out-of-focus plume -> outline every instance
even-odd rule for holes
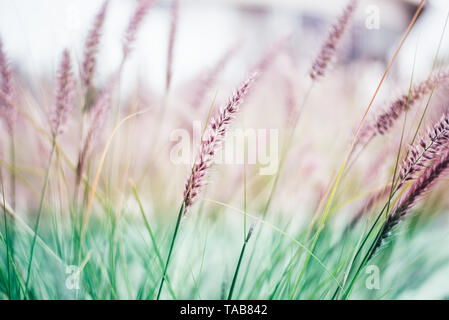
[[[97,54],[105,18],[107,10],[109,4],[109,0],[105,0],[94,20],[92,27],[89,32],[86,39],[84,46],[84,56],[82,64],[81,77],[84,88],[86,91],[91,86],[92,80],[95,72],[97,60],[95,55]]]
[[[166,91],[168,91],[170,87],[172,78],[173,60],[175,42],[178,23],[179,0],[173,0],[171,7],[171,19],[169,39],[167,59],[166,82]]]
[[[151,7],[155,4],[156,0],[139,0],[136,10],[135,10],[126,30],[125,35],[123,47],[124,58],[128,57],[131,51],[136,38],[137,32],[144,18]]]
[[[343,12],[339,17],[336,23],[332,27],[318,54],[313,62],[309,75],[313,81],[316,81],[323,77],[331,62],[335,55],[337,47],[341,40],[346,30],[352,19],[354,13],[357,6],[357,0],[350,0]]]
[[[62,57],[59,68],[57,78],[57,83],[56,100],[55,105],[50,116],[52,135],[55,140],[56,136],[62,132],[63,125],[66,123],[68,114],[69,114],[72,108],[73,101],[74,87],[74,82],[70,57],[69,51],[67,49],[63,51]]]
[[[14,100],[15,91],[14,88],[13,73],[9,62],[4,51],[3,47],[3,43],[1,39],[0,40],[0,86],[1,90],[6,97],[10,100]],[[5,122],[7,127],[9,131],[11,131],[15,119],[16,113],[16,109],[7,102],[9,101],[4,101],[4,99],[0,99],[0,113]]]
[[[106,112],[110,109],[111,103],[112,94],[117,80],[117,75],[113,74],[110,78],[108,82],[93,107],[93,115],[89,129],[82,145],[82,148],[79,155],[76,173],[76,183],[77,187],[80,184],[90,146],[100,131],[107,116]]]
[[[423,173],[413,184],[407,192],[399,201],[395,208],[388,216],[386,221],[383,226],[379,237],[372,250],[370,257],[372,257],[381,245],[384,240],[389,237],[394,226],[396,226],[401,220],[425,193],[430,190],[437,180],[447,169],[449,165],[449,153],[446,148],[445,152],[437,159],[433,163],[430,167],[427,167]]]
[[[188,209],[192,206],[198,195],[202,187],[206,182],[206,175],[208,170],[212,165],[216,152],[221,146],[231,122],[239,110],[245,96],[247,96],[250,85],[258,74],[252,74],[229,99],[227,103],[215,117],[211,119],[209,124],[205,133],[205,137],[201,142],[198,158],[194,165],[190,176],[187,180],[184,193],[184,214],[187,213]]]

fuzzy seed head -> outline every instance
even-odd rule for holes
[[[381,231],[380,236],[373,249],[370,258],[374,255],[385,239],[389,237],[394,226],[396,226],[422,196],[429,191],[436,182],[438,178],[446,172],[449,166],[449,151],[446,149],[443,154],[433,162],[413,184],[404,196],[399,201],[394,210],[389,214],[385,223]]]
[[[71,110],[73,105],[74,83],[72,68],[70,57],[68,50],[64,50],[60,64],[57,77],[57,86],[55,107],[54,108],[51,115],[51,126],[52,132],[54,139],[58,134],[62,133],[62,126],[67,122],[67,117]]]
[[[254,80],[257,74],[253,74],[242,84],[240,88],[235,91],[226,104],[215,117],[211,118],[207,129],[205,133],[205,137],[201,143],[198,158],[194,165],[190,176],[187,180],[184,193],[184,214],[187,213],[188,209],[192,206],[205,182],[208,169],[212,166],[213,159],[217,151],[221,146],[230,125],[233,119],[237,113],[250,87],[250,85]]]
[[[127,57],[131,51],[133,45],[136,38],[137,32],[142,22],[150,8],[155,2],[155,0],[139,0],[136,10],[135,10],[126,30],[125,35],[124,44],[123,48],[124,56]]]
[[[95,72],[97,60],[96,59],[96,55],[98,51],[98,48],[106,14],[109,3],[109,0],[106,0],[101,7],[94,20],[93,25],[86,39],[85,43],[84,54],[84,58],[82,63],[82,67],[81,76],[83,84],[86,91],[91,85],[92,79]]]
[[[419,136],[416,143],[410,146],[407,155],[406,159],[403,160],[399,173],[399,180],[396,189],[399,189],[405,182],[416,178],[419,173],[423,171],[432,160],[441,155],[441,154],[447,147],[449,143],[449,113],[442,116],[440,120],[427,130],[426,136]]]
[[[350,0],[340,17],[338,19],[336,23],[332,26],[328,36],[323,44],[319,53],[313,62],[309,75],[313,81],[316,81],[323,77],[328,67],[335,55],[337,47],[341,40],[348,26],[351,21],[357,5],[357,0]]]
[[[173,63],[174,47],[177,29],[178,22],[179,0],[173,0],[171,7],[171,22],[169,40],[168,52],[167,61],[166,84],[166,90],[168,91],[171,83]]]
[[[7,58],[3,48],[3,43],[0,38],[0,88],[3,94],[10,100],[14,100],[16,91],[15,93],[13,74],[10,64]],[[15,108],[11,104],[4,100],[0,98],[0,113],[7,126],[9,131],[11,131],[13,126],[14,121],[17,113]]]

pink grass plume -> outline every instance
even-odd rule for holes
[[[102,30],[107,10],[109,4],[109,0],[105,0],[94,20],[93,25],[87,36],[84,47],[84,54],[81,73],[82,83],[86,91],[91,85],[92,81],[95,71],[97,62],[96,55],[98,51]]]
[[[194,203],[203,186],[206,182],[206,176],[209,169],[213,163],[214,157],[217,151],[221,146],[226,134],[233,119],[239,110],[245,96],[247,96],[250,86],[257,76],[254,72],[235,92],[229,99],[225,106],[221,109],[215,117],[211,118],[205,133],[204,138],[201,142],[200,147],[199,154],[197,159],[193,166],[191,174],[186,183],[184,194],[184,215],[188,210]]]
[[[444,114],[440,120],[427,130],[427,134],[424,136],[419,136],[416,143],[410,146],[406,158],[403,162],[399,171],[399,180],[396,189],[399,189],[405,182],[416,178],[419,173],[435,158],[439,156],[442,150],[447,149],[449,142],[449,114]]]
[[[135,10],[126,30],[125,35],[123,47],[124,58],[128,57],[131,51],[137,35],[138,30],[142,23],[150,8],[155,4],[156,0],[139,0],[138,4]]]
[[[168,91],[170,87],[172,78],[173,60],[174,53],[174,49],[176,37],[178,22],[179,0],[173,0],[171,6],[170,12],[171,18],[170,30],[169,39],[167,59],[166,82],[166,91]]]
[[[3,43],[0,38],[0,88],[3,93],[9,100],[13,101],[15,94],[14,81],[12,69],[5,52],[3,48]],[[4,120],[8,129],[8,131],[12,131],[13,124],[17,113],[15,109],[8,101],[4,101],[4,99],[0,99],[0,113]]]
[[[422,175],[415,181],[405,195],[401,198],[393,211],[388,216],[380,232],[378,239],[375,244],[371,253],[370,258],[374,255],[386,238],[390,237],[392,230],[410,210],[417,202],[421,198],[431,189],[438,179],[441,176],[446,172],[449,165],[449,151],[446,147],[443,154],[433,162],[430,166],[426,168]]]
[[[93,114],[92,118],[91,123],[86,136],[82,145],[82,148],[79,155],[76,173],[76,186],[79,186],[86,162],[88,153],[91,146],[95,138],[99,133],[106,119],[107,113],[111,106],[112,95],[114,87],[117,81],[117,75],[113,74],[108,81],[92,109]]]
[[[412,87],[411,92],[402,94],[400,97],[389,103],[387,108],[384,110],[371,121],[366,123],[364,127],[363,127],[359,136],[359,144],[366,145],[377,135],[385,135],[392,129],[399,118],[406,110],[412,108],[425,96],[430,93],[439,85],[449,80],[449,69],[444,69],[432,75],[428,78]]]
[[[63,52],[57,76],[57,84],[55,105],[51,113],[50,117],[52,134],[54,139],[62,132],[62,129],[73,106],[74,82],[72,68],[69,51],[66,48]]]
[[[430,93],[438,84],[449,79],[449,70],[444,70],[439,72],[413,87],[410,95],[408,94],[404,94],[393,102],[386,111],[379,115],[375,124],[376,129],[378,134],[384,134],[388,132],[393,126],[395,121],[404,113],[407,107],[409,108],[413,107],[416,103],[426,95]]]
[[[313,62],[309,75],[312,80],[316,81],[323,77],[330,64],[335,56],[336,51],[337,47],[346,31],[356,9],[358,0],[350,0],[343,12],[339,17],[336,23],[332,27],[318,54]]]

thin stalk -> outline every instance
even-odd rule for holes
[[[296,115],[292,125],[289,129],[288,137],[283,147],[278,169],[275,176],[273,183],[271,187],[269,196],[264,208],[262,212],[262,220],[266,217],[275,194],[275,193],[283,166],[287,157],[288,152],[298,125],[299,120],[306,105],[309,97],[314,85],[314,82],[312,82],[306,93],[300,106],[297,111]],[[256,237],[254,242],[258,243],[261,233],[261,229],[258,229]],[[256,246],[254,246],[250,257],[251,261],[256,251]],[[246,273],[248,273],[248,269],[250,265],[248,265]]]
[[[321,220],[320,225],[323,225],[327,218],[337,190],[341,180],[342,175],[354,148],[362,126],[365,120],[367,115],[370,110],[379,91],[389,72],[399,53],[399,52],[408,36],[426,2],[425,0],[422,0],[413,17],[397,48],[380,81],[377,87],[373,96],[370,101],[368,106],[365,111],[356,131],[356,133],[353,139],[349,149],[343,161],[342,165],[338,174],[333,188],[331,192],[325,209]]]
[[[185,205],[185,201],[184,200],[179,211],[176,224],[172,238],[170,247],[166,261],[160,286],[157,295],[156,299],[159,300],[165,279],[167,275],[167,272],[170,260],[173,250],[176,238],[179,230],[180,224],[184,210]]]
[[[15,178],[16,170],[16,158],[15,137],[15,132],[14,127],[12,124],[10,127],[10,152],[11,172],[10,176],[11,186],[11,205],[13,210],[15,211],[16,205],[16,176]]]
[[[136,116],[144,113],[150,110],[149,109],[145,109],[138,112],[129,115],[124,118],[115,126],[107,140],[99,161],[98,167],[95,175],[94,179],[90,188],[89,195],[87,198],[87,206],[84,214],[83,219],[81,230],[81,243],[83,243],[83,239],[87,228],[94,199],[96,195],[96,190],[105,161],[107,153],[117,132],[124,123],[130,119]]]
[[[73,198],[73,205],[76,209],[78,202],[78,198],[79,190],[82,179],[83,174],[82,172],[78,173],[78,168],[80,165],[80,160],[79,160],[78,161],[77,168],[76,167],[76,172],[77,176],[79,173],[80,177],[78,179],[78,176],[74,187]],[[82,113],[81,119],[80,122],[80,142],[78,154],[78,159],[80,158],[82,152],[85,127],[86,112],[84,110],[87,108],[85,107]],[[87,92],[85,96],[85,101],[87,101]]]
[[[8,218],[6,214],[6,209],[4,204],[3,206],[4,219],[5,237],[6,252],[7,270],[7,289],[8,299],[12,300],[11,299],[11,278],[9,257],[10,255],[10,243],[8,225]],[[5,194],[3,180],[3,175],[1,169],[0,172],[0,178],[2,190],[3,204],[5,203]]]
[[[247,181],[246,176],[246,170],[244,170],[244,213],[244,227],[243,229],[244,233],[244,237],[246,233],[247,217],[247,198],[246,185]]]
[[[246,157],[246,153],[247,145],[246,140],[245,138],[244,145],[244,149],[243,178],[243,193],[244,191],[243,198],[244,217],[243,226],[243,239],[245,242],[247,231],[247,227],[246,229],[247,223],[247,174]]]
[[[411,94],[412,88],[414,69],[413,69],[410,82],[408,95],[406,103],[406,110],[405,114],[402,128],[400,141],[397,154],[396,159],[394,170],[392,177],[390,192],[387,202],[376,219],[373,225],[359,247],[354,257],[351,261],[351,264],[347,273],[347,277],[352,270],[352,265],[356,260],[371,233],[372,232],[385,211],[387,216],[390,209],[391,204],[391,200],[394,196],[398,189],[396,188],[397,182],[396,178],[401,151],[404,137],[406,124],[407,120],[407,112]],[[348,290],[350,289],[360,271],[360,266],[350,284]],[[333,297],[336,297],[340,288],[337,288],[335,292]],[[416,133],[413,139],[413,141],[416,137]],[[416,51],[415,53],[415,59],[416,57]],[[345,293],[346,296],[346,290]]]
[[[60,160],[60,154],[56,149],[56,160],[57,182],[59,206],[59,210],[55,210],[53,217],[54,222],[55,234],[55,241],[56,249],[58,253],[61,257],[64,257],[62,246],[63,239],[62,238],[62,233],[63,233],[60,222],[58,222],[58,211],[60,220],[62,222],[64,218],[62,214],[63,209],[62,188],[63,182],[67,187],[67,184],[64,175],[62,166]],[[62,178],[62,183],[60,182]],[[70,199],[69,200],[70,203]]]
[[[246,247],[247,243],[252,232],[252,228],[246,233],[247,215],[247,189],[246,164],[246,160],[244,158],[243,177],[243,182],[244,186],[243,191],[244,192],[243,199],[244,214],[243,215],[243,232],[244,230],[243,239],[243,244],[238,261],[234,274],[232,282],[228,296],[228,300],[231,300],[240,267]],[[245,144],[244,150],[246,150],[246,139]],[[245,154],[244,157],[245,158]]]
[[[188,192],[186,192],[186,194],[183,200],[181,207],[179,211],[177,220],[175,228],[170,247],[167,259],[165,265],[163,274],[157,296],[157,300],[159,300],[165,279],[167,276],[167,271],[171,256],[176,238],[177,234],[179,230],[181,220],[184,213],[185,208],[186,198],[188,196]],[[201,137],[201,141],[203,141],[204,135],[206,131],[208,124],[212,114],[212,111],[214,104],[216,96],[215,96],[214,100],[211,106],[210,107],[208,115],[205,126],[204,126]],[[193,167],[192,165],[192,175],[193,173],[194,165]]]
[[[136,188],[135,184],[133,182],[132,187],[132,189],[139,207],[144,222],[149,234],[152,241],[153,247],[159,262],[162,269],[162,271],[164,267],[164,263],[159,249],[157,245],[156,239],[153,232],[145,213],[144,209]],[[167,275],[167,285],[173,299],[177,299],[172,288],[169,280]]]
[[[234,274],[233,278],[229,292],[227,299],[227,300],[231,300],[235,286],[238,275],[245,251],[247,244],[251,236],[253,228],[250,228],[243,244],[238,261]]]
[[[438,61],[438,58],[439,54],[446,30],[449,18],[449,11],[448,11],[440,38],[436,52],[433,61],[432,67],[429,76],[430,77],[432,73],[435,69]],[[352,162],[347,166],[349,167],[353,167],[352,166],[363,151],[373,138],[372,136],[362,147],[358,152],[356,156],[352,159]],[[414,58],[413,67],[413,71],[415,67],[417,53],[418,49],[418,41],[416,48]],[[417,134],[417,131],[412,141],[412,144],[415,139]],[[422,122],[423,118],[423,116],[420,121],[420,123],[418,127],[419,128]],[[436,82],[432,91],[436,89]],[[426,108],[427,110],[427,105]],[[349,168],[348,169],[349,172]]]
[[[25,299],[29,298],[24,290],[23,285],[20,278],[19,273],[15,264],[10,254],[9,253],[8,259],[17,279],[20,291],[23,293]],[[6,247],[6,241],[1,232],[0,233],[0,241],[4,243]]]
[[[277,187],[278,181],[284,164],[286,159],[295,133],[301,116],[303,111],[304,110],[311,92],[313,88],[313,81],[306,93],[300,106],[295,117],[293,124],[290,128],[287,139],[285,143],[279,164],[279,167],[276,173],[272,186],[268,200],[265,206],[262,214],[262,218],[264,218],[268,212]]]
[[[392,186],[389,197],[385,205],[377,217],[369,231],[366,236],[362,242],[353,259],[352,258],[352,263],[354,263],[361,252],[366,242],[376,226],[380,219],[384,214],[388,216],[391,204],[391,200],[395,194],[398,190],[394,190],[394,185],[396,181],[397,168],[398,166],[402,144],[406,119],[406,116],[404,119],[404,125],[399,148],[396,160],[396,163],[392,179]],[[343,300],[347,297],[352,288],[354,283],[360,272],[363,268],[365,264],[369,259],[365,256],[350,283],[347,290],[344,291]],[[376,237],[375,241],[372,243],[368,252],[368,255],[371,256],[373,248],[377,242],[380,235],[380,232]],[[336,293],[334,294],[335,298],[340,288],[337,288]],[[348,269],[348,276],[351,271],[352,266]]]
[[[344,297],[345,298],[349,295],[353,285],[360,272],[363,268],[366,263],[371,259],[374,253],[374,247],[380,237],[380,233],[379,233],[369,249],[357,271],[354,276],[348,288],[345,292]],[[392,186],[387,204],[386,205],[386,215],[388,215],[390,207],[390,203],[395,194],[399,189],[397,186],[398,182],[395,177],[397,170],[399,159],[399,154],[401,149],[404,132],[406,117],[407,113],[405,114],[403,130],[401,138],[401,143],[399,149],[395,167],[395,172],[393,176]],[[425,115],[431,100],[435,87],[435,85],[430,94],[425,108],[423,112],[411,143],[413,145],[423,121]],[[384,208],[376,220],[373,226],[367,236],[368,237],[381,217],[385,207]],[[365,241],[359,249],[357,254],[360,254],[362,248],[366,241]],[[406,155],[408,155],[408,151]]]
[[[30,252],[30,256],[28,264],[26,281],[25,284],[25,292],[27,292],[31,273],[32,264],[34,253],[35,246],[37,238],[39,225],[44,203],[45,195],[49,180],[51,165],[56,145],[56,137],[54,137],[51,150],[48,164],[45,177],[44,183],[41,194],[39,208],[34,229],[34,234],[31,246]]]
[[[336,178],[335,182],[329,196],[326,206],[322,215],[320,221],[316,234],[314,236],[313,244],[310,250],[313,251],[322,230],[329,215],[336,193],[341,181],[343,174],[352,154],[363,124],[379,92],[381,87],[384,82],[398,55],[400,50],[408,36],[426,2],[425,0],[422,0],[398,45],[391,60],[390,61],[374,93],[362,117],[350,146],[346,154]],[[303,275],[308,265],[309,258],[308,256],[301,272],[300,277]],[[300,278],[296,281],[299,282]]]
[[[16,185],[16,156],[15,133],[15,129],[14,124],[10,124],[10,158],[11,170],[10,174],[11,192],[11,206],[13,211],[17,210],[16,209],[16,200],[17,196]],[[14,263],[16,237],[14,220],[12,219],[9,227],[8,238],[8,246],[10,253]],[[3,195],[3,200],[5,204],[5,195]],[[2,185],[2,190],[5,186]],[[3,177],[2,179],[2,184],[3,184]]]
[[[338,281],[334,275],[315,254],[308,249],[304,244],[299,241],[294,237],[284,231],[280,228],[273,224],[259,217],[252,214],[247,213],[247,216],[253,220],[262,224],[281,234],[283,236],[287,238],[298,246],[305,250],[309,254],[312,256],[312,257],[330,277],[334,281],[335,281],[338,286],[341,287],[340,283]],[[218,205],[226,207],[240,214],[243,214],[243,211],[235,207],[228,205],[225,203],[210,199],[203,199],[203,201],[207,201]]]
[[[358,268],[348,287],[345,291],[343,295],[342,299],[347,299],[353,288],[355,281],[358,277],[358,276],[363,269],[366,264],[370,259],[371,258],[376,246],[377,241],[380,239],[381,235],[382,232],[379,232],[376,236],[370,247]],[[383,226],[382,227],[380,230],[382,230]],[[384,223],[383,225],[385,225],[385,221]],[[379,217],[381,216],[380,214]]]
[[[351,271],[353,262],[354,263],[361,252],[369,237],[374,230],[375,227],[380,220],[384,213],[387,216],[389,212],[391,204],[391,200],[399,189],[395,187],[397,184],[396,175],[400,157],[405,128],[407,111],[404,118],[404,122],[402,130],[400,144],[398,150],[394,171],[392,178],[390,193],[389,197],[386,203],[377,217],[369,231],[363,240],[351,262],[348,272],[347,271],[348,276]],[[363,268],[365,263],[371,258],[372,254],[373,247],[377,243],[380,233],[376,237],[375,241],[371,245],[367,255],[365,256],[356,272],[343,296],[344,300],[348,296],[358,275]],[[336,292],[334,293],[334,297],[336,297],[340,288],[337,288]]]
[[[436,67],[436,66],[438,59],[439,54],[444,37],[445,33],[449,18],[449,11],[448,11],[443,28],[443,30],[441,34],[439,42],[432,66],[432,72]]]
[[[115,104],[112,107],[112,112],[113,116],[112,123],[113,128],[112,135],[116,127],[120,125],[121,103],[121,97],[122,77],[125,64],[127,56],[126,55],[122,58],[117,74],[117,84]],[[106,168],[105,167],[106,174],[106,178],[107,183],[105,185],[105,197],[109,202],[113,198],[111,186],[113,185],[112,181],[113,177],[114,160],[116,159],[117,148],[115,144],[112,144],[110,148],[111,159]],[[121,139],[120,138],[120,134],[118,134],[117,140]],[[90,211],[90,209],[87,210]]]

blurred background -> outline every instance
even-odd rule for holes
[[[282,0],[181,0],[173,58],[171,87],[169,93],[166,120],[160,129],[158,117],[152,119],[153,112],[140,122],[131,122],[137,134],[145,130],[147,138],[153,134],[148,130],[160,130],[153,138],[133,140],[133,144],[118,142],[134,161],[131,179],[146,182],[148,172],[136,168],[146,167],[155,143],[168,142],[172,131],[177,128],[190,128],[194,120],[204,121],[208,108],[217,93],[216,104],[220,105],[241,80],[276,47],[276,43],[290,34],[288,46],[277,55],[249,100],[237,125],[252,128],[285,129],[290,100],[300,102],[308,87],[308,73],[311,64],[336,17],[346,5],[347,0],[304,1]],[[330,70],[310,97],[309,106],[304,113],[300,130],[308,135],[298,137],[289,166],[299,176],[285,179],[285,187],[280,195],[279,206],[292,206],[283,209],[288,212],[298,206],[313,207],[339,163],[357,124],[419,3],[413,0],[361,0],[355,14],[355,18],[337,51],[337,57]],[[41,119],[53,102],[53,84],[62,49],[69,48],[76,70],[82,62],[85,39],[103,0],[0,0],[0,34],[7,54],[23,90],[27,92],[27,109]],[[122,116],[138,108],[162,108],[164,102],[171,1],[159,0],[149,11],[138,31],[136,40],[121,77],[121,102],[125,107]],[[400,94],[407,92],[412,71],[416,82],[429,76],[441,38],[441,47],[436,61],[438,67],[443,66],[449,53],[449,43],[444,32],[449,10],[449,1],[430,0],[427,4],[402,49],[375,102],[370,116]],[[124,32],[138,2],[134,0],[111,0],[101,38],[94,82],[96,87],[102,87],[111,73],[117,70],[122,60],[122,49]],[[188,167],[170,163],[167,150],[165,159],[157,160],[157,171],[164,186],[155,178],[153,193],[158,202],[164,198],[168,206],[179,201]],[[229,50],[233,50],[200,106],[191,106],[202,73],[213,69]],[[385,140],[381,139],[360,159],[353,172],[365,175],[367,163],[375,166],[380,158],[372,156],[372,152],[384,154]],[[75,127],[65,135],[68,154],[75,158],[79,136]],[[439,105],[430,112],[439,116],[447,101],[444,94],[436,93],[431,102]],[[369,180],[374,184],[384,183],[389,173],[386,166],[383,174]],[[391,152],[397,145],[398,133],[393,132],[388,138]],[[32,166],[38,159],[30,159],[24,147],[22,158]],[[239,183],[241,174],[238,169],[236,174],[229,173],[228,178]],[[422,108],[417,108],[413,119],[418,119]],[[281,201],[295,196],[298,201]],[[223,165],[220,170],[233,170]],[[354,191],[359,187],[353,186],[348,192]],[[310,180],[304,184],[304,175]]]
[[[188,80],[206,66],[211,65],[230,47],[237,43],[241,47],[238,58],[230,62],[236,66],[227,69],[236,72],[243,66],[258,59],[268,45],[283,35],[293,32],[292,50],[299,64],[304,64],[307,69],[311,56],[316,53],[336,13],[344,7],[346,0],[307,1],[281,0],[182,0],[180,6],[179,26],[175,50],[173,84],[180,84]],[[50,76],[54,74],[57,58],[64,47],[70,47],[78,59],[82,57],[83,41],[103,0],[0,0],[0,34],[17,70],[26,75],[46,74]],[[352,32],[341,60],[345,63],[369,61],[381,63],[380,70],[391,55],[419,1],[411,0],[362,0],[358,10]],[[136,80],[136,71],[139,78],[150,83],[156,91],[163,92],[169,28],[169,1],[160,0],[150,12],[140,31],[132,58],[125,75],[130,88]],[[401,52],[396,75],[403,78],[409,77],[415,50],[418,50],[417,74],[426,74],[432,62],[449,7],[449,3],[444,0],[430,0],[427,5],[410,38]],[[136,4],[136,0],[113,0],[107,16],[104,36],[100,53],[99,76],[105,76],[119,64],[121,57],[121,42],[123,31]],[[445,41],[441,50],[443,58],[449,51],[449,43]]]
[[[122,127],[123,134],[114,141],[115,154],[108,154],[107,167],[114,173],[104,173],[98,189],[109,195],[120,212],[140,213],[128,181],[135,181],[149,214],[165,218],[160,225],[173,219],[183,194],[186,177],[191,168],[190,164],[179,165],[170,161],[169,133],[178,128],[191,128],[192,121],[204,121],[216,92],[218,106],[261,60],[289,34],[287,49],[280,50],[247,99],[234,126],[248,128],[279,129],[281,137],[294,107],[302,101],[309,84],[308,71],[333,22],[348,0],[180,0],[179,17],[174,47],[172,84],[169,91],[165,92],[171,1],[159,0],[149,11],[138,31],[135,44],[120,79],[121,94],[115,102],[124,116],[149,106],[166,113],[149,112],[130,121]],[[269,218],[277,223],[287,216],[286,226],[293,230],[303,222],[309,223],[347,151],[355,129],[419,3],[414,0],[361,0],[350,28],[337,51],[338,58],[311,93],[292,147],[281,176],[280,190],[273,199]],[[46,116],[54,100],[55,76],[62,50],[68,47],[77,71],[83,58],[84,42],[103,0],[0,0],[0,36],[21,88],[25,111],[47,130]],[[374,104],[370,116],[408,89],[412,73],[416,82],[428,78],[435,60],[437,67],[445,66],[449,53],[449,42],[444,32],[449,12],[449,0],[429,0],[401,51]],[[358,209],[369,192],[390,181],[402,129],[399,123],[388,135],[380,136],[356,162],[336,195],[334,223],[343,231],[346,222]],[[103,30],[94,82],[95,88],[102,88],[111,74],[118,69],[122,60],[124,32],[136,7],[137,0],[111,0]],[[34,213],[38,200],[27,183],[39,191],[46,162],[46,141],[24,120],[18,131],[17,161],[26,179],[19,186],[17,211]],[[242,209],[243,168],[243,166],[215,166],[204,196]],[[248,211],[258,214],[265,205],[272,176],[259,176],[257,166],[248,166]],[[221,219],[230,225],[214,224],[218,232],[230,231],[222,240],[231,257],[240,243],[241,216],[219,215],[215,205],[199,201],[198,207],[205,205],[212,219]],[[231,48],[233,52],[200,105],[191,102],[195,87],[201,87],[200,74],[215,67]],[[77,121],[70,121],[69,127],[59,140],[69,159],[77,160],[81,135]],[[431,100],[439,108],[430,108],[424,124],[432,123],[448,107],[443,85]],[[445,213],[449,207],[446,190],[442,189],[429,195],[428,212]],[[440,281],[447,278],[446,268],[440,277],[427,283],[423,296],[447,294]],[[410,142],[427,97],[411,113],[404,141]],[[92,159],[100,155],[113,124],[111,115],[101,141],[92,150]],[[216,281],[217,266],[226,267],[221,257],[211,264],[211,277]],[[54,199],[61,195],[55,178],[49,192]],[[407,237],[404,248],[414,260],[422,248],[415,245],[415,251],[409,251]],[[420,244],[428,246],[428,240],[441,234],[428,232]],[[74,119],[82,119],[82,109],[74,110]],[[93,176],[98,162],[92,160],[93,165],[87,175]],[[438,224],[443,234],[448,224]],[[265,261],[265,251],[261,251],[261,260]],[[68,168],[69,180],[74,170]],[[403,255],[396,259],[401,264]],[[330,238],[337,234],[332,230]]]

